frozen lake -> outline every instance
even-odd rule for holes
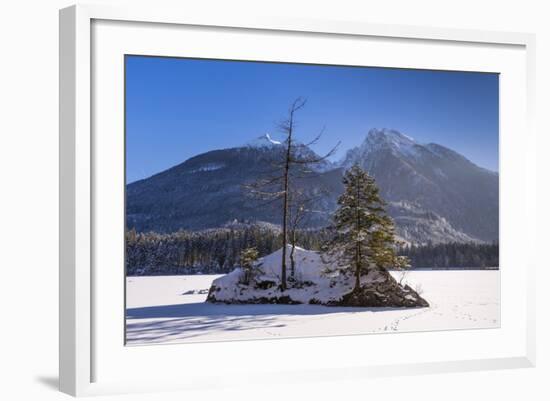
[[[487,328],[500,327],[500,271],[453,270],[448,271],[419,271],[409,272],[404,280],[414,288],[421,288],[422,295],[430,304],[430,308],[405,309],[334,307],[311,305],[229,305],[204,303],[211,281],[219,276],[215,275],[127,277],[127,343],[131,345],[157,343],[193,342],[339,335],[387,332]],[[400,273],[391,272],[399,280]]]

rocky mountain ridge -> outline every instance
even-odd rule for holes
[[[314,176],[297,179],[296,184],[309,193],[315,193],[318,199],[316,208],[319,212],[307,219],[307,227],[316,228],[330,224],[330,214],[336,207],[336,201],[342,190],[341,176],[344,170],[357,163],[374,176],[388,205],[388,212],[395,220],[398,234],[406,241],[414,243],[469,242],[474,241],[489,242],[498,240],[498,174],[475,165],[457,152],[437,144],[421,144],[396,130],[371,129],[360,145],[348,151],[339,163],[326,162],[316,168]],[[142,231],[172,232],[181,229],[195,230],[222,226],[232,221],[259,221],[280,225],[280,205],[251,198],[244,189],[245,185],[266,176],[280,157],[283,146],[268,135],[241,147],[215,150],[198,155],[156,175],[127,185],[127,227]],[[315,152],[302,144],[299,152],[309,156]]]

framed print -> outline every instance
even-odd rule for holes
[[[223,18],[154,10],[77,6],[60,11],[60,152],[61,156],[60,367],[61,390],[74,395],[198,388],[212,384],[233,386],[243,374],[257,381],[339,378],[530,366],[534,365],[533,270],[535,262],[527,234],[534,223],[534,134],[531,130],[534,42],[532,35],[317,21]]]

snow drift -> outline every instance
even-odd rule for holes
[[[282,248],[271,254],[259,259],[255,264],[255,273],[253,278],[248,284],[243,282],[244,272],[241,268],[237,268],[231,272],[213,281],[206,302],[239,303],[251,303],[256,304],[269,303],[292,304],[317,304],[331,306],[410,307],[426,307],[430,305],[419,294],[407,285],[401,285],[385,270],[374,270],[361,277],[361,290],[353,293],[354,278],[339,272],[330,273],[332,265],[321,257],[320,253],[296,247],[294,257],[296,266],[294,276],[290,278],[290,256],[288,256],[287,263],[288,288],[284,291],[280,290],[281,259]],[[290,245],[286,245],[288,250],[287,255],[290,255]]]

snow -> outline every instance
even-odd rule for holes
[[[272,139],[269,133],[266,133],[265,136],[268,141],[273,144],[278,145],[282,145],[282,142],[278,141]]]
[[[246,148],[252,148],[269,151],[274,149],[283,150],[280,146],[285,144],[285,139],[280,140],[274,139],[268,132],[246,143]],[[298,141],[293,140],[292,150],[294,158],[304,160],[314,160],[322,158],[314,152],[310,147]],[[307,168],[319,173],[329,171],[338,167],[328,160],[321,160],[317,162],[309,164]],[[281,154],[279,155],[282,157],[285,155]]]
[[[225,164],[221,163],[209,163],[192,170],[186,171],[187,174],[190,174],[198,172],[204,172],[213,171],[221,169],[225,167]]]
[[[500,326],[500,271],[455,270],[450,271],[410,271],[404,279],[412,288],[423,288],[422,296],[431,304],[429,308],[410,309],[339,307],[330,307],[318,305],[277,305],[273,304],[247,305],[231,305],[207,303],[205,291],[219,275],[127,277],[127,340],[129,345],[164,343],[219,341],[324,336],[392,332],[429,331],[435,330],[496,328]],[[402,273],[392,272],[398,282]]]
[[[250,286],[240,286],[239,282],[243,274],[239,267],[230,273],[217,279],[213,283],[219,290],[214,293],[217,301],[241,301],[245,302],[251,299],[266,298],[275,298],[283,296],[287,296],[294,301],[307,304],[313,299],[322,303],[333,301],[339,301],[341,297],[352,290],[354,285],[354,277],[337,277],[333,274],[327,274],[326,269],[334,270],[335,266],[325,263],[318,252],[306,250],[296,246],[294,254],[296,268],[295,277],[298,282],[309,282],[311,285],[305,285],[298,288],[289,288],[282,293],[278,287],[280,282],[281,268],[282,248],[265,257],[259,259],[257,263],[261,272],[256,281],[269,281],[275,283],[271,288],[263,289],[254,288]],[[361,284],[385,280],[378,273],[373,272],[361,278]],[[291,246],[287,244],[287,277],[290,277],[290,260]]]
[[[447,175],[439,168],[434,168],[434,170],[433,170],[435,174],[443,178],[447,178]]]
[[[404,156],[417,158],[421,156],[420,149],[424,146],[417,142],[411,137],[393,129],[381,128],[383,129],[372,128],[368,133],[363,143],[358,147],[348,150],[344,159],[340,161],[340,165],[346,168],[350,167],[355,163],[360,162],[366,159],[368,155],[381,149],[391,149],[395,154]]]
[[[272,136],[268,133],[261,135],[246,143],[246,147],[253,148],[263,149],[263,148],[267,149],[271,149],[274,145],[277,146],[282,145],[282,142],[275,139],[271,137]]]

